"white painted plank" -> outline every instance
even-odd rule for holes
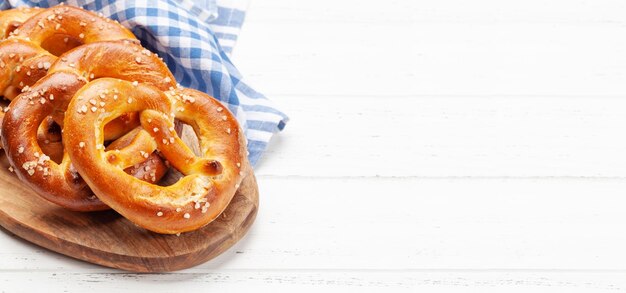
[[[186,271],[190,273],[243,269],[268,270],[493,270],[626,270],[626,235],[623,231],[626,216],[624,212],[626,180],[534,179],[351,179],[344,178],[328,179],[284,178],[262,177],[259,181],[261,185],[261,209],[256,223],[247,238],[217,260]],[[111,270],[72,261],[66,261],[63,257],[26,246],[0,233],[0,258],[3,262],[0,271],[28,270],[39,271],[104,273]]]
[[[503,0],[476,0],[472,1],[454,0],[440,0],[436,1],[420,0],[403,1],[399,0],[391,0],[383,2],[375,1],[343,0],[339,2],[331,0],[307,1],[299,1],[296,5],[293,1],[285,0],[265,0],[263,1],[253,1],[246,26],[252,26],[260,22],[301,23],[309,22],[318,23],[349,23],[353,22],[368,23],[446,22],[450,23],[461,22],[573,22],[577,23],[596,22],[616,22],[623,23],[626,10],[626,3],[618,0],[600,0],[596,1],[574,0],[529,0],[525,1]]]
[[[621,1],[501,1],[491,0],[393,1],[382,4],[372,1],[308,1],[265,0],[255,1],[233,60],[256,87],[283,106],[293,119],[286,131],[275,140],[259,170],[262,200],[260,215],[249,236],[215,261],[177,274],[157,275],[111,274],[116,271],[94,266],[51,253],[0,232],[0,292],[29,291],[36,287],[56,291],[144,291],[167,292],[184,290],[247,291],[251,289],[276,292],[312,291],[337,292],[355,291],[514,292],[587,292],[626,291],[623,224],[626,219],[623,211],[626,169],[625,141],[619,137],[625,124],[626,64],[625,3]],[[561,177],[613,177],[608,179],[556,178]],[[501,177],[534,177],[529,179],[507,179]]]
[[[345,95],[359,96],[368,95],[497,95],[504,94],[527,95],[569,95],[626,94],[626,37],[626,26],[615,24],[535,24],[519,23],[483,24],[416,23],[403,25],[380,23],[325,23],[283,24],[261,23],[250,25],[242,36],[234,61],[256,87],[271,97],[279,94],[295,97],[300,94],[340,96]]]
[[[549,176],[598,177],[626,177],[626,140],[623,133],[626,128],[626,99],[612,96],[559,97],[527,96],[491,96],[471,97],[467,96],[347,97],[318,97],[294,96],[283,99],[285,109],[293,117],[285,132],[277,136],[257,170],[257,174],[284,176],[375,176],[464,177],[468,176],[525,177]]]
[[[321,271],[234,271],[217,271],[208,273],[151,275],[37,272],[21,273],[0,273],[0,292],[32,292],[33,287],[45,288],[47,292],[73,292],[89,290],[89,292],[185,292],[189,291],[212,292],[248,292],[252,290],[263,292],[412,292],[423,290],[430,292],[599,292],[626,292],[626,280],[621,272],[427,272],[417,272]]]

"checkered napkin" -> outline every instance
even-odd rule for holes
[[[143,46],[159,54],[182,86],[193,88],[207,93],[224,103],[236,116],[243,128],[248,141],[249,159],[253,165],[257,163],[272,136],[277,132],[283,129],[288,119],[286,115],[276,108],[273,103],[252,88],[243,80],[241,75],[231,62],[228,55],[232,50],[244,18],[247,1],[220,0],[202,0],[198,1],[184,0],[73,0],[66,1],[50,0],[0,0],[0,9],[24,6],[50,7],[62,2],[101,13],[105,16],[117,20],[123,25],[131,29],[142,42]]]

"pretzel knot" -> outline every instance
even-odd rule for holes
[[[118,79],[102,78],[88,84],[77,93],[81,98],[72,99],[65,117],[63,139],[70,146],[68,153],[77,170],[84,176],[87,183],[101,200],[137,225],[158,233],[171,234],[195,230],[214,220],[226,207],[232,198],[249,166],[246,156],[245,139],[235,119],[219,102],[203,93],[188,89],[177,89],[164,92],[152,86],[132,83]],[[182,173],[183,177],[173,185],[161,186],[139,180],[125,173],[123,169],[135,162],[134,152],[144,153],[133,144],[116,151],[108,151],[103,148],[103,125],[126,112],[138,112],[143,132],[173,167]],[[192,126],[198,138],[201,151],[198,157],[183,142],[173,128],[175,119]],[[104,111],[79,111],[84,107],[88,107],[90,99],[100,99],[99,93],[108,89],[115,89],[126,94],[124,99],[113,99],[104,96]]]
[[[38,141],[38,130],[42,127],[42,123],[50,125],[49,116],[55,117],[59,127],[63,128],[63,117],[66,113],[67,106],[72,98],[83,101],[84,98],[76,94],[81,88],[100,78],[107,77],[131,81],[136,84],[140,82],[165,90],[175,87],[174,78],[165,65],[156,55],[131,42],[125,41],[109,41],[83,45],[67,52],[51,65],[48,74],[12,101],[2,123],[2,141],[9,160],[19,177],[45,199],[72,210],[87,211],[107,209],[106,205],[96,198],[75,169],[67,153],[69,148],[65,147],[59,163],[51,159],[52,155],[45,152]],[[128,160],[133,164],[124,165],[124,169],[143,179],[155,182],[164,174],[166,169],[161,159],[155,154],[156,144],[146,139],[146,135],[139,131],[129,131],[139,126],[138,114],[115,116],[125,118],[112,121],[101,128],[101,136],[108,142],[115,139],[122,140],[112,142],[107,149],[134,149],[145,154]],[[105,110],[105,97],[112,101],[126,100],[127,93],[114,88],[105,88],[95,97],[88,99],[77,109],[73,109],[69,113],[100,113]],[[67,142],[64,136],[61,143],[67,147]],[[49,141],[57,142],[59,138],[55,139],[48,138]]]
[[[0,20],[4,20],[0,28],[4,30],[4,34],[10,32],[9,37],[0,43],[0,94],[10,100],[19,94],[22,89],[33,84],[45,75],[50,66],[57,58],[56,56],[80,45],[109,40],[129,40],[136,41],[135,36],[127,29],[113,21],[77,7],[61,5],[47,9],[13,10],[0,15]]]

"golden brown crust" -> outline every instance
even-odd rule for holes
[[[76,94],[85,98],[72,100],[65,117],[63,138],[68,146],[68,153],[75,166],[98,197],[104,202],[137,225],[158,233],[173,234],[197,229],[211,222],[224,210],[232,198],[249,166],[246,156],[245,140],[234,116],[217,101],[203,93],[187,89],[163,92],[149,85],[135,84],[117,79],[103,78],[88,84]],[[143,130],[149,134],[161,153],[184,177],[173,185],[165,187],[143,182],[125,174],[122,169],[109,159],[110,153],[99,147],[103,140],[102,133],[98,130],[108,120],[127,112],[139,112]],[[199,138],[202,154],[197,158],[174,131],[174,118],[192,125]],[[89,104],[88,100],[101,98],[98,93],[108,88],[115,88],[126,94],[127,100],[113,100],[106,96],[101,100],[105,102],[100,111],[83,113],[77,110]],[[82,143],[84,147],[76,147]]]
[[[48,69],[56,60],[57,56],[79,45],[110,40],[129,40],[136,41],[135,37],[130,31],[119,24],[109,19],[101,17],[92,12],[76,7],[62,5],[46,9],[38,9],[35,14],[28,18],[22,19],[23,23],[12,31],[7,39],[0,42],[0,93],[6,98],[12,100],[24,87],[32,85],[46,74]],[[7,13],[7,17],[27,14],[18,12]]]
[[[154,183],[159,181],[165,174],[168,168],[164,161],[154,152],[155,146],[146,140],[145,133],[140,127],[136,127],[136,128],[128,132],[114,141],[105,148],[106,151],[110,151],[113,155],[115,150],[125,151],[130,145],[138,146],[151,147],[150,155],[146,158],[138,155],[132,156],[134,160],[125,162],[124,166],[131,166],[123,169],[126,173],[144,181]],[[106,125],[105,128],[105,133],[104,137],[106,137]],[[113,122],[120,119],[116,119],[111,122]]]
[[[251,171],[248,163],[245,138],[233,114],[218,101],[203,93],[178,87],[171,72],[158,56],[141,47],[130,32],[117,23],[76,7],[58,6],[53,8],[25,12],[0,13],[0,33],[10,37],[0,42],[0,93],[12,101],[5,116],[0,115],[3,144],[8,158],[19,178],[45,199],[72,210],[93,211],[112,208],[136,224],[154,232],[172,234],[195,230],[215,220],[229,204],[244,176]],[[199,140],[199,154],[195,154],[180,138],[181,123],[191,125]],[[182,178],[170,186],[156,185],[171,166],[182,174]],[[11,16],[16,21],[4,23]]]
[[[22,7],[18,8],[0,11],[0,40],[6,38],[17,28],[25,21],[31,17],[44,10],[45,9],[35,7],[31,8]]]
[[[67,52],[51,66],[47,75],[12,101],[3,120],[2,129],[3,133],[2,140],[10,161],[19,177],[43,197],[59,205],[73,210],[84,211],[102,210],[108,208],[94,196],[73,167],[68,156],[64,155],[60,164],[55,163],[44,152],[37,142],[37,131],[41,123],[50,115],[63,117],[68,104],[78,90],[91,80],[106,76],[133,81],[152,84],[162,89],[166,89],[175,86],[174,79],[164,63],[155,55],[145,51],[139,45],[126,41],[108,41],[83,45]],[[88,104],[81,111],[94,112],[101,108],[101,103],[89,98]],[[102,92],[110,95],[111,99],[125,99],[125,93],[110,88]],[[148,159],[135,154],[139,159],[133,161],[132,165],[124,166],[124,170]],[[158,166],[157,158],[153,157],[146,163],[156,170]],[[155,145],[148,145],[142,150],[149,154],[154,153]],[[157,175],[145,178],[151,182]],[[136,62],[136,58],[142,58],[141,62]],[[144,171],[135,170],[140,173]]]
[[[108,209],[107,207],[94,196],[65,156],[61,164],[56,164],[43,151],[37,141],[37,132],[41,123],[54,111],[62,107],[62,100],[71,99],[71,94],[79,89],[86,83],[81,80],[77,80],[72,74],[61,74],[46,76],[33,86],[33,91],[22,94],[17,97],[11,102],[9,111],[5,114],[2,127],[2,140],[9,160],[19,178],[45,199],[72,210],[89,211]],[[54,97],[52,101],[48,98],[52,95]]]
[[[6,10],[0,12],[0,40],[7,38],[24,22],[35,15],[45,10],[45,9],[34,7],[22,7],[18,8]],[[70,35],[59,32],[56,33],[42,42],[41,47],[53,55],[57,56],[83,43],[78,39]]]

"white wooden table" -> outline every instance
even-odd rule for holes
[[[165,292],[222,292],[227,291],[256,292],[394,292],[423,290],[441,292],[605,292],[626,291],[626,66],[626,1],[547,0],[331,1],[254,0],[232,60],[254,85],[282,106],[293,120],[277,138],[257,169],[263,205],[250,235],[221,257],[202,266],[172,274],[136,275],[91,265],[42,249],[0,232],[0,292],[27,292],[37,288],[55,291],[119,292],[126,291]]]

